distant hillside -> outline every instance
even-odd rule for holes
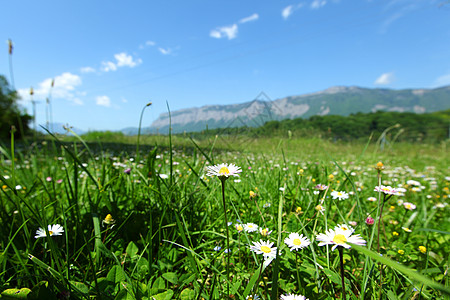
[[[372,135],[372,141],[376,141],[384,132],[389,140],[394,137],[394,139],[399,141],[418,142],[440,142],[448,139],[450,135],[450,109],[448,110],[429,113],[418,114],[410,112],[386,112],[380,111],[373,113],[358,113],[347,116],[332,115],[320,116],[312,116],[307,119],[302,118],[288,119],[277,121],[270,121],[259,127],[218,128],[189,133],[189,136],[199,140],[216,136],[244,136],[253,138],[262,137],[318,137],[335,140],[352,140],[363,139],[365,142]]]
[[[264,101],[256,100],[240,104],[228,105],[213,105],[179,110],[171,112],[172,129],[174,133],[200,131],[206,128],[212,129],[216,128],[239,127],[243,126],[256,127],[261,126],[268,121],[298,118],[308,118],[315,115],[321,116],[330,115],[336,115],[347,116],[358,112],[365,113],[380,111],[424,113],[450,109],[450,86],[432,89],[408,89],[400,90],[363,88],[354,86],[350,87],[338,86],[316,93],[287,97],[273,101]],[[143,128],[141,133],[167,133],[169,126],[169,113],[160,114],[158,119],[153,122],[150,128]],[[137,129],[127,128],[125,134],[137,134]]]

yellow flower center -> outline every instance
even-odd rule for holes
[[[297,238],[293,240],[293,244],[297,246],[300,246],[301,244],[301,240]]]
[[[265,236],[268,234],[268,230],[266,229],[262,229],[261,232],[262,235]]]
[[[49,231],[50,236],[53,235],[53,231]]]
[[[219,175],[228,175],[230,173],[227,167],[222,167],[219,171]]]
[[[261,246],[260,250],[264,252],[265,253],[270,253],[271,252],[271,248],[267,246]]]
[[[344,244],[347,240],[345,236],[341,234],[338,234],[334,236],[333,241],[334,243],[339,244]]]

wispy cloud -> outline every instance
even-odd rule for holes
[[[294,6],[292,5],[290,5],[286,7],[282,10],[282,16],[285,20],[289,18],[289,17],[293,12],[293,8]]]
[[[100,106],[109,107],[111,106],[111,101],[109,97],[105,95],[101,96],[97,96],[96,99],[96,105]]]
[[[147,47],[151,47],[156,45],[157,44],[153,41],[149,40],[147,41],[143,44],[139,46],[139,49],[143,49]]]
[[[66,72],[59,75],[54,78],[48,78],[39,83],[34,89],[33,100],[44,101],[49,96],[51,90],[51,95],[53,99],[64,99],[70,101],[75,104],[80,105],[84,103],[77,97],[81,94],[75,90],[82,84],[82,80],[80,76],[69,72]],[[25,89],[19,89],[19,93],[23,101],[30,101],[30,88]],[[52,88],[52,82],[54,83]]]
[[[384,7],[385,14],[388,15],[383,21],[380,28],[380,33],[386,33],[389,27],[395,22],[400,19],[404,17],[409,13],[415,10],[420,9],[421,5],[429,5],[428,1],[420,0],[392,0],[387,3]]]
[[[310,4],[311,9],[318,9],[326,5],[327,3],[327,1],[325,0],[314,0],[311,4],[311,6]]]
[[[241,24],[249,22],[258,20],[259,19],[259,15],[256,13],[253,14],[247,17],[243,18],[240,21],[239,19],[239,23],[241,23]]]
[[[116,54],[115,53],[114,57],[116,61],[114,62],[110,61],[104,62],[102,62],[102,66],[101,70],[105,72],[114,71],[115,71],[120,67],[124,67],[126,66],[132,68],[142,63],[142,59],[136,59],[124,52]]]
[[[389,73],[384,73],[377,78],[374,83],[374,84],[379,85],[388,85],[392,83],[395,79],[394,74],[393,72],[387,72]]]
[[[92,73],[96,71],[94,68],[90,67],[82,67],[81,69],[80,67],[80,72],[83,73]]]
[[[281,16],[282,14],[283,19],[287,20],[294,12],[294,11],[303,7],[304,5],[304,3],[300,3],[295,5],[290,5],[282,9]]]
[[[245,17],[241,19],[237,22],[231,25],[218,27],[210,31],[210,37],[218,39],[225,38],[229,40],[236,38],[238,33],[238,25],[236,24],[244,24],[246,23],[255,21],[259,19],[259,15],[256,13],[253,14],[247,17]]]
[[[104,72],[115,71],[117,70],[117,67],[115,63],[109,61],[107,62],[102,62],[102,66],[101,70]]]
[[[449,73],[441,76],[436,79],[433,84],[433,87],[439,87],[443,86],[450,85],[450,73]]]
[[[172,49],[170,48],[163,48],[159,47],[158,50],[161,54],[166,55],[168,55],[172,53]]]
[[[211,30],[210,35],[210,37],[216,38],[218,39],[226,37],[230,40],[236,38],[237,36],[238,31],[238,27],[237,24],[232,24],[234,25],[219,27],[213,30]]]

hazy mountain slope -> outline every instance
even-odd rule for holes
[[[287,97],[273,101],[264,101],[256,100],[240,104],[226,105],[213,105],[179,110],[171,112],[172,129],[174,133],[186,131],[198,131],[203,130],[207,127],[212,128],[242,126],[259,126],[270,120],[277,120],[300,117],[305,118],[315,115],[347,115],[358,112],[374,112],[379,110],[390,111],[423,113],[436,111],[450,108],[450,86],[433,89],[406,89],[402,90],[380,89],[371,89],[367,88],[338,86],[316,93]],[[168,112],[160,115],[158,119],[153,122],[150,128],[143,128],[143,133],[153,132],[168,133],[169,117]],[[127,134],[132,133],[128,127]]]

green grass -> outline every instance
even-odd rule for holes
[[[249,295],[257,295],[262,299],[278,299],[286,293],[301,294],[310,299],[342,299],[339,252],[328,246],[318,246],[316,236],[337,225],[356,222],[354,234],[361,234],[367,245],[343,250],[346,299],[439,299],[450,296],[448,274],[450,229],[448,200],[450,180],[447,144],[427,145],[394,143],[381,149],[376,143],[346,143],[315,139],[222,137],[194,140],[181,136],[140,136],[140,161],[135,161],[136,137],[91,135],[81,138],[56,137],[28,146],[7,145],[0,148],[0,219],[0,284],[1,300],[28,294],[28,299],[60,299],[70,293],[71,299],[209,299],[225,299],[228,288],[235,299],[245,299]],[[207,166],[224,162],[233,163],[242,168],[240,176],[227,179],[225,194],[230,236],[230,273],[227,277],[226,232],[220,179],[205,176]],[[381,160],[385,167],[381,174],[381,184],[405,187],[405,196],[393,196],[384,205],[380,234],[380,252],[377,251],[379,202],[367,201],[368,197],[384,198],[373,189],[379,184],[374,165]],[[270,264],[262,266],[262,256],[250,250],[251,244],[260,240],[273,242],[281,253]],[[283,241],[292,232],[299,232],[311,240],[310,246],[293,253]],[[36,229],[59,223],[65,228],[62,235],[34,239]],[[234,226],[251,222],[273,231],[266,237],[258,232],[238,232]],[[352,193],[347,200],[331,199],[332,190]],[[329,189],[318,194],[314,193],[317,183],[327,184]],[[414,203],[416,210],[407,210],[397,200]],[[372,227],[364,224],[368,214],[376,220]],[[323,199],[325,211],[322,215],[315,208]],[[104,223],[108,213],[114,218],[114,223]],[[257,196],[251,199],[249,191],[254,191]],[[419,182],[419,191],[413,181]]]

